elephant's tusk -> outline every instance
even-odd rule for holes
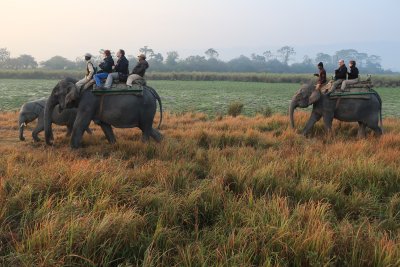
[[[20,128],[22,127],[26,127],[27,125],[25,122],[23,123],[21,123]]]

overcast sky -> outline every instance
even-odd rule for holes
[[[313,58],[317,52],[326,52],[332,54],[337,50],[353,48],[359,51],[382,56],[384,67],[400,71],[400,37],[399,0],[355,0],[351,1],[283,0],[146,0],[139,1],[131,0],[108,1],[104,0],[1,0],[1,13],[0,20],[1,30],[0,47],[7,47],[14,57],[24,53],[33,55],[39,62],[57,54],[72,59],[87,52],[97,53],[101,48],[115,50],[122,47],[129,54],[137,54],[139,48],[147,45],[161,54],[175,49],[183,57],[195,54],[201,54],[210,47],[219,51],[221,59],[229,59],[243,54],[247,56],[254,52],[261,53],[266,50],[274,50],[285,45],[294,46],[299,61],[305,53]]]

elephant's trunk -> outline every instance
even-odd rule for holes
[[[25,122],[24,118],[20,115],[18,125],[19,123],[18,127],[19,125],[19,137],[20,141],[24,141],[25,139],[23,135],[24,132]]]
[[[292,100],[292,101],[289,108],[290,124],[293,129],[295,127],[294,120],[294,112],[297,106],[296,102],[294,101],[296,100]]]
[[[52,143],[53,138],[52,125],[52,117],[53,111],[58,102],[54,96],[52,94],[46,103],[44,114],[44,124],[45,136],[46,144],[51,145]]]

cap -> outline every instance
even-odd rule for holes
[[[93,56],[89,53],[87,53],[83,56],[87,57],[91,57]]]

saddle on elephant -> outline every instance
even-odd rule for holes
[[[360,81],[354,84],[349,85],[348,84],[344,90],[341,90],[340,85],[332,90],[332,85],[334,81],[332,80],[320,86],[319,90],[321,93],[329,95],[332,98],[336,98],[340,97],[345,98],[355,98],[368,99],[370,98],[369,94],[376,94],[376,91],[372,90],[373,86],[370,76],[369,78],[363,81]]]
[[[99,95],[120,94],[132,94],[140,96],[143,94],[143,87],[147,86],[145,78],[140,78],[142,79],[137,79],[133,81],[132,86],[127,86],[125,82],[119,82],[118,80],[114,80],[113,84],[112,84],[111,88],[107,89],[101,88],[97,88],[94,80],[89,81],[83,88],[82,90],[91,90],[94,94]]]

